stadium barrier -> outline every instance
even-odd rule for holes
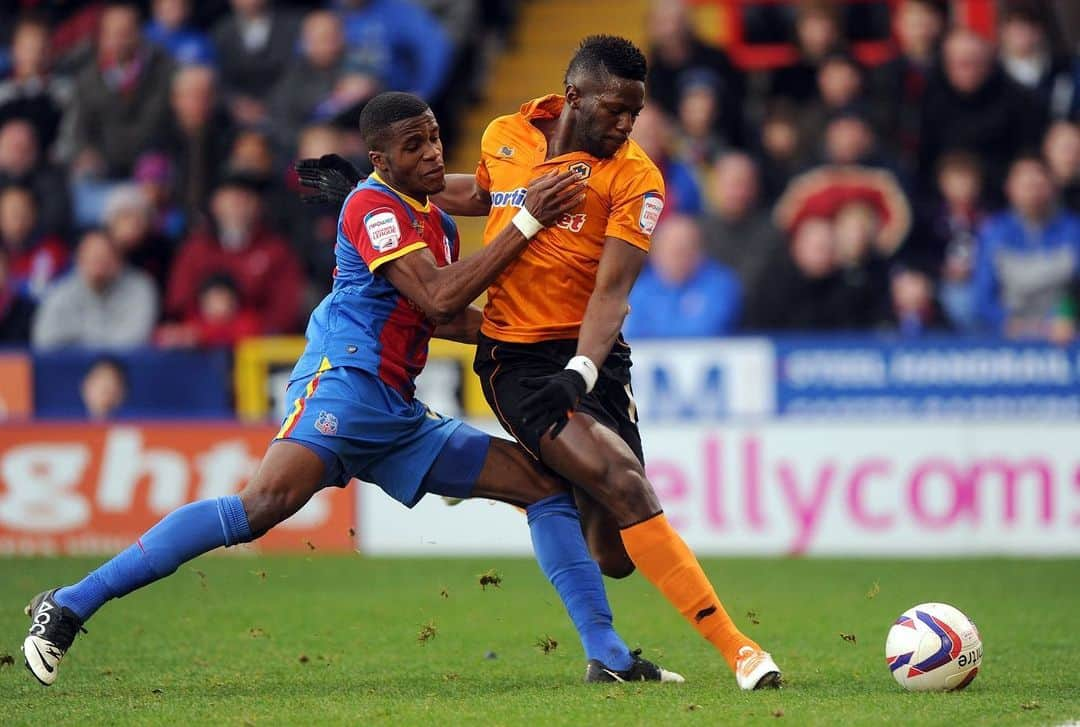
[[[731,426],[700,425],[648,426],[643,431],[648,472],[669,517],[698,554],[727,555],[956,556],[993,555],[1055,556],[1080,554],[1080,424],[1041,424],[1037,436],[1029,426],[1013,424],[909,423],[808,423],[773,421],[755,425]],[[505,505],[470,501],[451,508],[439,498],[427,497],[410,513],[369,486],[358,488],[361,549],[372,554],[441,556],[472,553],[529,554],[529,535],[522,514]]]
[[[165,514],[190,501],[236,493],[251,475],[275,430],[265,426],[247,426],[218,422],[122,425],[50,424],[0,425],[0,555],[106,554],[125,548]],[[271,551],[345,551],[353,549],[354,495],[346,490],[331,488],[323,491],[291,519],[248,548]]]

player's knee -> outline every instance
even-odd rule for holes
[[[289,482],[279,477],[263,477],[252,480],[239,495],[245,511],[253,538],[258,538],[270,529],[296,512],[304,502],[298,502],[300,495],[294,491]]]
[[[609,482],[609,498],[604,503],[616,516],[620,523],[635,522],[650,516],[659,510],[658,502],[640,463],[635,459],[626,458],[615,461],[609,469],[607,477]]]

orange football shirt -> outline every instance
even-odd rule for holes
[[[524,204],[525,188],[532,179],[552,171],[575,170],[587,178],[586,201],[554,226],[540,231],[517,260],[509,265],[489,289],[481,329],[484,334],[499,341],[528,343],[556,339],[576,339],[594,283],[606,236],[613,237],[647,251],[652,233],[663,207],[664,187],[660,171],[633,140],[626,142],[611,159],[599,159],[581,150],[546,159],[547,144],[543,133],[532,124],[532,120],[558,117],[564,105],[564,96],[550,95],[525,103],[518,113],[496,118],[487,128],[482,139],[481,158],[475,175],[480,186],[490,192],[492,203],[484,234],[484,244],[490,243]]]

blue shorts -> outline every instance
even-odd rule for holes
[[[357,368],[335,367],[290,382],[287,392],[288,412],[275,439],[299,442],[321,457],[325,465],[324,484],[344,487],[353,478],[376,484],[389,495],[408,507],[412,507],[428,492],[468,498],[484,463],[490,441],[489,436],[459,420],[444,417],[430,410],[419,400],[407,401],[373,374]]]

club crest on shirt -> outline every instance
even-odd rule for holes
[[[642,201],[642,207],[639,218],[639,226],[644,233],[648,234],[652,234],[661,215],[663,210],[664,204],[662,197],[658,194],[654,192],[649,192],[644,195]]]
[[[503,145],[499,150],[499,155],[505,157],[509,157],[513,156],[514,152],[514,148],[506,145]]]
[[[396,248],[401,240],[401,231],[396,217],[392,211],[387,208],[378,208],[367,213],[364,218],[364,225],[372,247],[377,252],[384,252]]]
[[[313,426],[321,433],[328,436],[336,434],[338,430],[338,421],[335,415],[326,411],[320,411]]]
[[[576,162],[568,165],[568,171],[574,172],[582,179],[587,179],[591,174],[591,165],[586,162]]]

